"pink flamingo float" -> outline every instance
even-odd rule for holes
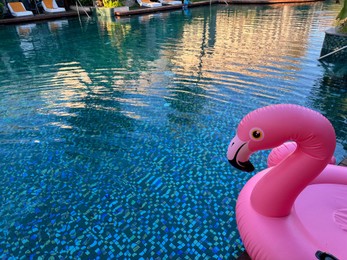
[[[244,117],[238,126],[236,135],[232,140],[228,148],[227,156],[230,163],[238,169],[249,172],[255,169],[249,161],[250,155],[256,151],[278,147],[286,141],[294,141],[297,146],[277,161],[274,165],[254,175],[245,185],[238,198],[236,208],[236,219],[241,238],[248,253],[252,259],[317,259],[324,251],[333,257],[342,260],[347,259],[347,168],[331,164],[336,143],[334,129],[330,122],[318,112],[296,105],[281,104],[269,106],[255,110]]]

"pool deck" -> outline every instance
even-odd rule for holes
[[[251,260],[250,256],[248,255],[246,251],[242,253],[237,259],[238,260]],[[345,157],[338,165],[342,166],[347,167],[347,157]]]
[[[291,4],[289,3],[294,4],[305,3],[322,1],[324,0],[228,0],[226,1],[230,4]],[[220,1],[220,3],[223,3],[225,1]]]
[[[37,14],[32,16],[16,17],[12,17],[8,18],[0,19],[0,25],[18,24],[25,23],[37,22],[49,20],[64,19],[62,18],[77,17],[78,15],[79,14],[75,11],[69,11],[65,12],[49,14]],[[80,13],[80,15],[85,15],[85,13]]]
[[[47,14],[36,14],[32,16],[18,17],[7,17],[0,20],[0,25],[19,24],[25,23],[38,22],[48,20],[60,19],[72,17],[76,17],[80,15],[85,17],[86,13],[80,9],[79,13],[74,10],[67,10],[69,11],[59,13]],[[189,8],[207,5],[216,4],[299,4],[313,2],[324,1],[322,0],[212,0],[210,1],[202,1],[191,3],[188,6]],[[184,5],[166,5],[158,7],[151,8],[143,7],[123,12],[115,12],[116,17],[128,16],[167,11],[181,9]],[[87,13],[91,14],[90,9]]]
[[[188,8],[214,4],[300,4],[304,3],[313,2],[324,1],[322,0],[213,0],[209,1],[201,1],[188,4]],[[124,16],[139,15],[149,13],[167,11],[171,10],[180,9],[184,6],[182,5],[175,5],[167,6],[169,5],[164,6],[152,8],[142,8],[134,10],[130,10],[125,12],[115,12],[115,16],[118,17]]]
[[[173,10],[182,9],[183,5],[184,4],[180,5],[164,5],[159,7],[149,8],[141,8],[124,12],[115,12],[115,16],[118,17],[125,16],[138,15],[150,13],[168,11]],[[204,1],[192,3],[188,5],[189,8],[194,7],[206,5],[215,4],[219,3],[220,2],[216,0],[212,0],[210,1]]]

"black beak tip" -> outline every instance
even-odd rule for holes
[[[234,167],[238,169],[246,172],[250,172],[254,171],[255,168],[254,167],[250,161],[242,162],[237,162],[235,158],[232,160],[228,160],[230,164]]]

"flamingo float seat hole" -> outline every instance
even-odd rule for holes
[[[316,252],[327,252],[338,259],[347,259],[347,168],[334,165],[334,159],[333,155],[336,143],[335,131],[329,120],[319,113],[304,107],[290,104],[280,104],[261,108],[251,112],[242,119],[238,126],[235,136],[228,147],[227,156],[230,163],[239,170],[248,171],[254,170],[250,161],[251,155],[259,150],[270,149],[274,148],[274,153],[270,153],[268,161],[269,167],[253,176],[246,184],[239,195],[236,206],[236,219],[238,228],[245,247],[252,259],[314,259]],[[284,149],[283,153],[278,150]]]

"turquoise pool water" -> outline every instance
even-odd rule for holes
[[[337,132],[337,146],[335,154],[339,162],[347,153],[346,122],[347,110],[346,93],[347,69],[345,64],[318,63],[325,30],[329,28],[340,7],[332,1],[300,5],[246,6],[221,5],[132,17],[110,22],[97,20],[73,19],[18,26],[0,27],[0,173],[0,258],[12,259],[234,259],[244,250],[236,228],[234,208],[238,193],[250,175],[231,168],[225,157],[227,147],[240,119],[253,109],[270,104],[293,103],[306,106],[319,111],[331,120]],[[265,167],[269,150],[252,155],[252,159],[257,171]]]

